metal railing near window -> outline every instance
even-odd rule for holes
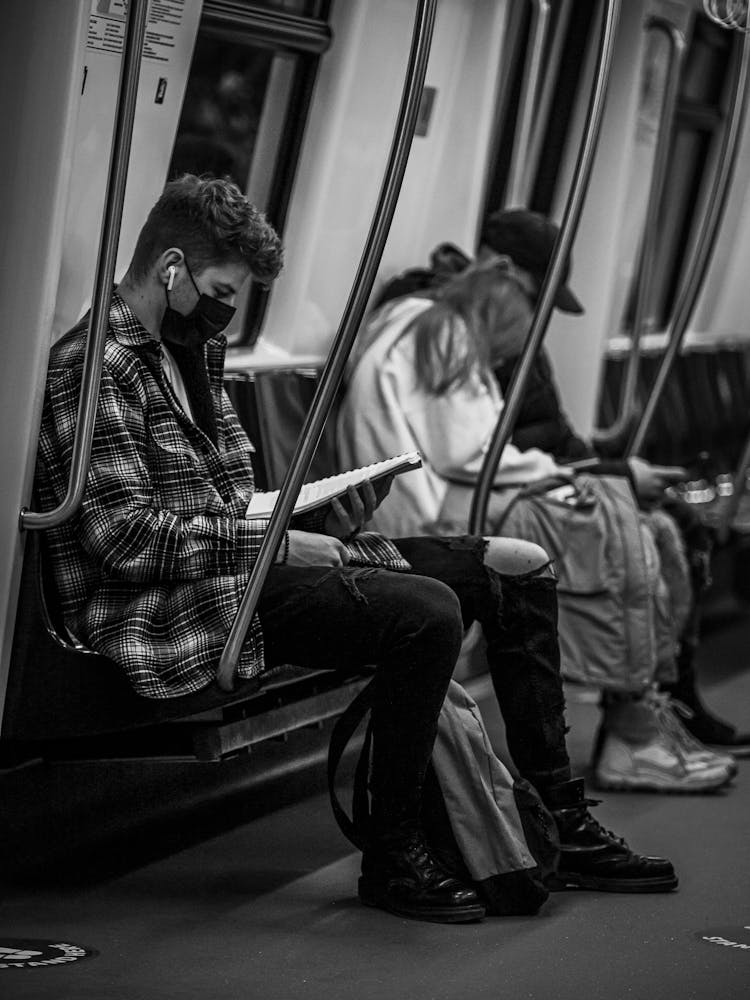
[[[186,172],[230,177],[267,216],[279,234],[283,234],[309,110],[321,60],[332,43],[332,32],[327,20],[331,0],[291,0],[287,2],[248,3],[241,0],[205,0],[167,179]],[[271,291],[252,281],[239,297],[237,316],[225,333],[231,346],[251,346],[259,336]]]
[[[48,512],[33,512],[25,508],[20,511],[20,530],[41,530],[54,527],[68,520],[76,513],[82,501],[88,474],[111,298],[119,239],[133,128],[148,5],[148,0],[130,0],[125,32],[114,130],[105,198],[105,205],[89,322],[75,437],[67,493],[58,507]]]
[[[291,515],[292,509],[312,459],[343,374],[346,362],[365,311],[395,209],[415,128],[431,43],[437,0],[419,0],[415,14],[414,29],[402,96],[391,149],[377,205],[353,285],[318,387],[261,546],[217,669],[216,681],[223,690],[233,690],[239,655],[266,578]]]
[[[533,125],[541,87],[543,74],[542,58],[547,40],[550,24],[550,0],[532,0],[533,10],[531,31],[530,52],[525,62],[520,105],[519,122],[515,132],[510,168],[506,201],[509,207],[525,205],[528,199],[528,190],[531,180],[528,165],[529,154],[532,142]]]
[[[600,445],[618,441],[627,433],[636,417],[636,402],[641,340],[648,323],[647,311],[651,301],[652,284],[659,232],[659,213],[665,189],[673,123],[678,98],[680,78],[686,46],[685,34],[672,22],[660,17],[653,17],[646,23],[646,32],[662,32],[670,45],[664,93],[660,110],[656,145],[643,234],[636,287],[636,303],[631,335],[631,343],[626,365],[624,383],[621,390],[618,410],[612,423],[608,428],[596,428],[592,436],[594,443]]]
[[[704,283],[726,206],[736,163],[740,139],[750,96],[750,35],[747,30],[748,9],[745,5],[742,23],[723,25],[736,28],[743,36],[740,55],[735,48],[733,82],[727,120],[717,161],[718,166],[692,256],[681,283],[674,314],[667,331],[667,343],[663,357],[644,407],[627,448],[626,455],[638,455],[643,446],[648,429],[682,344],[688,325]],[[750,437],[744,446],[732,478],[731,490],[727,503],[721,508],[716,529],[719,541],[726,541],[747,485],[747,473],[750,466]]]
[[[560,230],[540,293],[530,331],[510,385],[505,404],[493,433],[474,492],[469,521],[469,532],[476,535],[483,532],[493,480],[504,448],[511,436],[532,367],[542,344],[564,268],[574,239],[591,173],[594,155],[600,131],[613,54],[615,34],[620,8],[620,0],[608,0],[601,23],[595,75],[580,148]]]
[[[733,75],[727,119],[717,160],[717,167],[698,234],[695,240],[691,257],[682,277],[673,315],[667,328],[665,352],[637,424],[626,449],[626,456],[638,455],[642,449],[647,431],[668,378],[680,349],[690,320],[702,288],[715,245],[728,197],[737,156],[740,137],[748,103],[748,65],[750,61],[750,43],[745,32],[740,53],[735,49]]]

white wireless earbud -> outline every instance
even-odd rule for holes
[[[167,291],[171,291],[173,287],[176,272],[176,268],[173,266],[169,266],[168,270],[169,274],[169,277],[167,285]]]

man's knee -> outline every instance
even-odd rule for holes
[[[449,586],[438,580],[428,577],[412,576],[408,579],[414,585],[409,588],[408,594],[404,595],[404,615],[417,622],[421,632],[434,631],[440,633],[441,641],[452,642],[459,648],[463,637],[463,624],[459,600],[456,594]]]
[[[498,573],[505,576],[519,576],[540,571],[550,564],[550,558],[545,549],[536,543],[521,539],[498,537],[491,537],[486,540],[487,544],[484,558],[485,564]]]

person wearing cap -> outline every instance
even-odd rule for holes
[[[543,349],[537,357],[517,417],[512,439],[519,449],[540,448],[552,454],[562,463],[586,459],[598,459],[586,468],[590,474],[625,476],[629,479],[641,507],[648,511],[656,502],[677,525],[689,566],[690,614],[680,637],[676,660],[677,680],[660,685],[663,690],[690,710],[682,715],[681,723],[694,737],[714,748],[740,756],[750,755],[750,733],[739,733],[735,727],[713,715],[705,705],[696,687],[695,661],[700,625],[699,603],[702,592],[708,584],[713,535],[689,504],[665,490],[680,471],[652,464],[637,456],[621,459],[601,458],[592,443],[576,433],[563,410],[549,356]],[[560,228],[540,213],[524,209],[494,211],[487,219],[482,230],[480,254],[506,254],[528,280],[536,299],[543,283]],[[572,263],[570,256],[563,269],[561,283],[554,300],[555,307],[568,314],[581,315],[585,309],[568,284]],[[506,393],[515,367],[513,357],[496,368],[495,373],[502,391]]]
[[[712,790],[728,783],[735,770],[734,760],[678,745],[651,690],[658,670],[672,669],[679,610],[670,599],[651,532],[643,523],[626,479],[577,474],[542,448],[523,449],[507,444],[496,472],[485,532],[535,542],[553,556],[558,574],[559,633],[564,675],[598,685],[621,697],[607,706],[602,739],[618,751],[600,758],[595,779],[604,787],[687,792]],[[382,455],[417,450],[423,467],[396,479],[387,498],[373,514],[372,526],[390,537],[430,534],[456,536],[466,531],[475,482],[503,403],[492,369],[505,358],[519,355],[530,325],[535,288],[532,277],[503,256],[489,254],[434,285],[388,301],[371,315],[354,348],[336,433],[342,460],[352,465],[366,465]]]

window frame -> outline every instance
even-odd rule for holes
[[[567,138],[585,67],[584,55],[593,38],[597,0],[575,0],[566,7],[560,4],[554,5],[551,11],[552,21],[545,49],[544,64],[552,68],[554,84],[547,80],[542,82],[542,94],[539,111],[544,120],[539,141],[535,143],[531,167],[533,177],[529,187],[528,208],[546,214],[551,213],[563,160],[561,153]],[[511,8],[505,51],[508,59],[505,75],[502,81],[498,103],[493,152],[491,156],[483,218],[504,207],[510,172],[513,137],[518,126],[518,107],[525,65],[531,40],[532,13],[530,4],[518,4]]]
[[[690,62],[686,54],[667,161],[667,174],[672,174],[681,139],[692,137],[700,147],[694,159],[692,183],[683,195],[681,204],[676,204],[677,194],[667,186],[660,215],[661,221],[671,215],[676,220],[675,225],[663,231],[662,246],[666,238],[678,249],[669,256],[669,266],[664,269],[660,281],[655,281],[648,309],[650,321],[655,330],[665,329],[679,291],[681,280],[705,207],[705,199],[718,166],[717,153],[727,121],[728,88],[731,84],[733,63],[739,56],[738,47],[742,37],[736,32],[726,32],[700,11],[695,14],[689,45],[693,43],[699,33],[710,33],[710,42],[724,53],[716,62],[723,67],[723,76],[715,102],[684,96],[685,79]],[[625,323],[626,332],[631,327]]]
[[[280,139],[272,158],[271,180],[264,212],[278,233],[283,236],[321,57],[329,50],[333,37],[329,22],[332,0],[312,0],[308,5],[311,14],[300,14],[237,0],[204,0],[198,32],[205,37],[263,48],[297,57],[284,117],[279,130]],[[232,346],[251,347],[259,337],[270,298],[270,290],[253,282],[247,299],[240,335],[232,339]]]
[[[695,98],[692,87],[685,94],[689,60],[686,54],[676,107],[666,171],[671,172],[685,136],[694,135],[697,147],[691,180],[679,191],[666,187],[660,219],[669,221],[669,230],[662,235],[661,246],[669,249],[669,261],[654,279],[647,311],[650,329],[663,330],[672,310],[695,234],[700,224],[705,198],[717,166],[716,153],[725,125],[732,61],[738,57],[739,33],[724,31],[699,10],[695,12],[688,44],[699,38],[723,52],[704,82],[712,94],[701,100]],[[529,188],[528,208],[549,215],[555,200],[572,118],[579,98],[586,60],[596,24],[597,0],[575,0],[567,22],[559,18],[556,28],[565,33],[559,60],[552,60],[552,98],[548,107],[538,109],[543,121],[536,152],[530,164],[533,175]],[[502,207],[509,177],[511,140],[517,125],[517,105],[530,37],[530,4],[520,4],[509,22],[507,49],[511,54],[498,105],[495,150],[490,161],[489,179],[483,217]],[[629,335],[632,325],[635,299],[633,286],[629,291],[620,334]],[[716,87],[716,66],[723,66],[723,77]],[[638,260],[633,261],[633,274],[638,275]],[[552,49],[553,30],[548,48]]]

